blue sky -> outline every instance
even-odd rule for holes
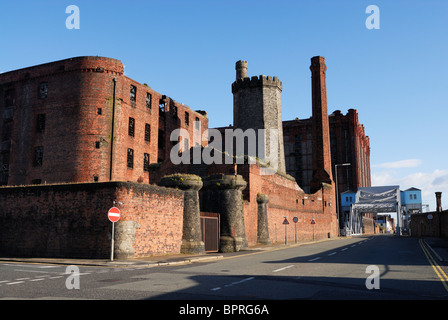
[[[442,191],[443,208],[448,208],[448,145],[447,141],[448,99],[448,49],[447,34],[448,2],[444,0],[391,0],[293,1],[235,0],[93,1],[60,0],[46,1],[1,1],[0,8],[0,72],[82,55],[97,55],[120,59],[125,66],[126,75],[194,108],[208,111],[211,127],[225,126],[233,122],[231,84],[235,78],[235,61],[248,60],[248,75],[275,75],[283,82],[282,103],[283,120],[311,117],[310,58],[317,55],[325,56],[327,67],[327,91],[329,112],[339,109],[345,114],[349,108],[357,109],[371,142],[372,185],[400,185],[402,189],[413,187],[422,189],[424,202],[433,210],[435,206],[434,191]],[[66,29],[66,7],[73,4],[80,8],[80,30]],[[380,29],[367,30],[365,22],[369,15],[365,12],[368,5],[377,5],[380,11]]]

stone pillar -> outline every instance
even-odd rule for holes
[[[116,259],[122,259],[133,258],[135,251],[133,247],[136,237],[136,229],[141,226],[135,221],[118,221],[115,226],[114,235],[114,255]]]
[[[159,183],[161,186],[180,189],[184,191],[184,201],[183,224],[183,232],[181,248],[181,253],[192,254],[200,254],[205,253],[205,247],[202,238],[200,215],[199,196],[198,192],[202,187],[202,181],[199,176],[187,174],[175,174],[173,175],[165,176]]]
[[[267,195],[263,194],[257,194],[257,202],[258,206],[257,211],[258,218],[257,233],[257,242],[261,243],[262,244],[271,244],[271,241],[269,237],[268,223],[267,208],[267,203],[269,202],[269,198]]]
[[[435,192],[436,198],[436,212],[440,212],[442,211],[441,196],[442,192]]]
[[[235,252],[248,247],[248,243],[245,232],[243,205],[242,196],[242,191],[247,185],[241,175],[214,175],[204,179],[203,203],[204,207],[204,211],[215,212],[220,214],[220,252]]]
[[[246,78],[247,76],[247,61],[244,61],[240,60],[236,62],[236,67],[235,65],[236,71],[236,80]]]

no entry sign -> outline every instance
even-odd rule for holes
[[[115,207],[112,207],[108,212],[108,217],[111,222],[117,222],[120,218],[121,214],[119,209]]]

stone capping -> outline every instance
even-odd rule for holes
[[[258,193],[257,196],[257,200],[256,198],[257,203],[268,203],[269,201],[269,196],[265,194]]]
[[[217,174],[219,175],[214,175],[204,178],[204,188],[211,189],[246,189],[247,183],[241,175],[231,175]]]
[[[203,184],[202,180],[199,176],[190,174],[170,174],[172,175],[167,175],[162,178],[159,183],[160,186],[171,188],[175,188],[183,190],[198,190],[202,188]]]

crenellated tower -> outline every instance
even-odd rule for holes
[[[234,99],[234,128],[239,128],[245,131],[248,129],[255,129],[257,133],[257,141],[264,138],[264,150],[267,152],[257,152],[258,157],[266,159],[277,159],[277,164],[276,169],[281,172],[285,172],[285,168],[281,103],[282,82],[276,77],[260,75],[260,76],[247,77],[247,62],[239,60],[236,64],[236,80],[232,85],[232,91]],[[258,129],[265,129],[266,137],[258,136]],[[271,156],[270,152],[276,153]]]

